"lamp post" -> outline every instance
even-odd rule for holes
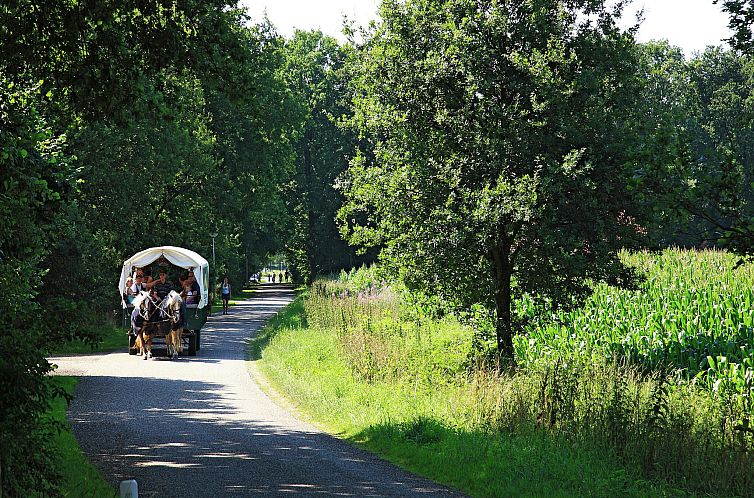
[[[209,234],[212,239],[212,261],[213,267],[216,271],[215,250],[215,239],[219,233],[213,232]],[[214,290],[214,283],[209,279],[210,283],[211,297],[211,302],[214,303],[214,297],[215,299]],[[210,273],[211,276],[211,270]]]
[[[218,234],[217,232],[213,232],[209,234],[212,239],[212,250],[213,266],[215,266],[215,238],[216,238]]]

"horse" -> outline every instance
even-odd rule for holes
[[[152,336],[155,331],[157,317],[156,316],[158,309],[155,302],[151,298],[148,292],[143,291],[133,299],[134,309],[131,318],[132,329],[133,333],[136,337],[134,347],[138,349],[144,360],[152,356]]]
[[[165,336],[167,351],[168,355],[175,359],[182,350],[182,337],[183,331],[186,325],[185,314],[185,306],[182,298],[177,292],[171,291],[162,302],[160,307],[162,308],[170,323],[170,330]]]

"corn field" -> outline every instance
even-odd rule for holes
[[[593,362],[617,359],[677,376],[681,382],[690,382],[705,386],[740,413],[753,414],[752,380],[754,370],[754,263],[739,264],[739,257],[720,251],[695,251],[668,249],[659,254],[643,253],[622,254],[624,261],[637,268],[646,278],[640,289],[633,291],[622,290],[603,285],[599,286],[583,308],[557,314],[549,324],[530,328],[526,334],[516,338],[515,347],[518,363],[525,366],[553,362],[556,358],[575,357]],[[747,424],[748,416],[740,423]]]

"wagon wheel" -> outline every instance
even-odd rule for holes
[[[196,356],[198,336],[195,330],[191,333],[188,338],[188,356]]]

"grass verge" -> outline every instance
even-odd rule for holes
[[[393,360],[377,351],[356,362],[343,343],[347,333],[308,326],[302,296],[272,319],[251,344],[250,356],[272,386],[305,415],[324,428],[409,470],[461,490],[473,496],[696,496],[683,490],[643,478],[640,470],[627,465],[609,448],[577,444],[552,432],[535,430],[500,431],[494,420],[485,420],[484,410],[478,410],[485,394],[473,391],[480,385],[472,382],[461,385],[420,369],[413,375],[364,375],[365,367],[381,363],[389,368]],[[432,338],[411,335],[410,326],[402,331],[407,341],[454,342],[453,331],[441,330]],[[449,368],[444,358],[434,358],[430,349],[422,349],[416,361],[443,371]],[[375,320],[370,326],[374,335],[380,336],[379,325]],[[409,346],[403,350],[403,357],[416,356]],[[412,363],[393,367],[404,372],[412,368]],[[370,341],[364,336],[359,336],[357,341]]]
[[[51,442],[55,449],[57,469],[63,478],[61,488],[63,496],[73,498],[104,498],[117,496],[116,490],[104,480],[101,474],[88,460],[79,447],[77,442],[71,431],[66,416],[67,404],[65,399],[57,398],[52,402],[51,418],[61,423],[65,429],[55,436]],[[68,393],[72,393],[77,381],[74,377],[55,376],[53,381],[65,389]]]
[[[121,350],[126,351],[128,342],[127,335],[127,329],[120,327],[111,326],[104,329],[101,341],[95,344],[90,344],[77,340],[69,342],[58,347],[52,355],[78,354],[88,354],[100,352],[104,353]]]

